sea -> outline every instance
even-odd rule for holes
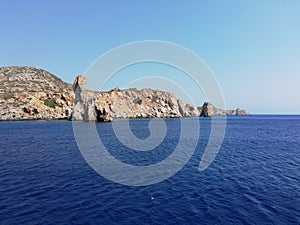
[[[194,151],[189,159],[175,174],[160,181],[150,184],[126,185],[126,174],[124,175],[125,183],[117,182],[96,171],[86,160],[76,142],[72,121],[34,121],[0,122],[0,224],[126,224],[130,225],[157,224],[182,224],[187,225],[198,224],[259,224],[278,224],[287,225],[300,223],[300,115],[253,115],[251,116],[230,116],[226,118],[226,128],[222,144],[212,163],[204,170],[199,170],[199,165],[208,144],[211,133],[212,118],[190,118],[164,119],[166,132],[162,142],[155,149],[146,151],[137,151],[123,145],[116,137],[112,123],[77,122],[84,125],[91,124],[96,128],[98,136],[113,158],[121,162],[135,167],[152,165],[163,161],[172,154],[181,137],[181,121],[186,120],[192,123],[200,123],[199,134]],[[150,119],[129,120],[131,132],[142,141],[150,135],[149,125]],[[189,145],[189,139],[184,144]]]

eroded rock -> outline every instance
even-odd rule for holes
[[[90,121],[101,121],[108,122],[113,120],[113,118],[167,118],[190,117],[196,117],[201,116],[208,117],[216,115],[248,115],[249,113],[244,110],[239,109],[233,110],[224,110],[215,108],[211,103],[205,102],[202,107],[198,107],[188,104],[184,104],[181,100],[177,99],[173,93],[149,89],[138,90],[134,88],[123,90],[116,88],[108,92],[98,92],[87,90],[86,87],[87,79],[83,76],[77,76],[72,87],[72,85],[64,82],[52,74],[40,69],[32,67],[6,67],[0,68],[0,120],[39,120],[66,119]]]
[[[70,116],[72,111],[74,94],[71,85],[64,82],[55,76],[43,70],[32,67],[24,67],[14,66],[12,67],[6,67],[0,68],[0,120],[33,120],[68,119]]]

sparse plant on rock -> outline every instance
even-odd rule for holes
[[[14,94],[12,93],[6,93],[3,95],[3,99],[7,100],[13,98]]]
[[[133,100],[133,103],[141,105],[142,103],[142,99],[138,98],[137,98]]]
[[[44,99],[44,104],[49,107],[51,108],[55,108],[56,105],[57,107],[57,105],[54,101],[53,99],[46,99],[45,101]]]
[[[152,102],[156,102],[157,101],[159,97],[157,95],[153,95],[152,98]]]

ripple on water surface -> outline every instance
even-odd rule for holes
[[[248,117],[228,117],[225,138],[217,158],[205,172],[198,172],[199,162],[208,141],[210,129],[210,119],[200,119],[201,134],[195,153],[183,169],[174,176],[158,184],[142,187],[129,187],[111,182],[99,175],[85,162],[78,149],[72,131],[72,124],[66,121],[48,122],[1,122],[0,144],[0,220],[2,224],[119,224],[300,224],[300,176],[299,172],[300,158],[300,116],[252,116]],[[104,143],[111,147],[111,154],[121,161],[138,165],[155,163],[169,156],[177,143],[180,132],[180,121],[176,119],[166,121],[170,132],[161,149],[140,155],[121,146],[117,141],[109,124],[96,124],[99,134],[105,137]],[[149,120],[142,120],[131,124],[136,132],[146,132],[138,135],[144,138],[149,134],[147,129]]]

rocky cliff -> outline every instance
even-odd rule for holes
[[[46,71],[32,67],[26,67],[14,66],[0,68],[0,120],[36,120],[41,119],[45,120],[60,119],[66,119],[90,121],[111,121],[115,118],[159,118],[196,117],[201,116],[208,117],[216,115],[248,115],[246,111],[238,109],[234,110],[223,110],[215,108],[212,104],[205,102],[202,107],[185,104],[172,93],[158,90],[146,89],[141,90],[133,89],[121,90],[116,88],[108,92],[99,92],[91,91],[86,89],[86,78],[83,76],[77,76],[73,85],[64,82],[52,74]]]
[[[52,119],[66,119],[70,117],[73,106],[73,98],[74,94],[71,85],[64,82],[52,74],[43,70],[32,67],[26,67],[14,66],[12,67],[6,67],[0,68],[0,120],[28,120],[43,119],[47,120]]]
[[[210,103],[205,101],[201,108],[201,111],[200,116],[205,117],[210,117],[220,115],[249,115],[249,112],[245,111],[247,110],[242,110],[238,108],[236,109],[227,110],[219,109],[215,107]]]
[[[134,89],[121,90],[116,88],[108,92],[93,92],[85,89],[86,82],[86,78],[82,76],[77,76],[73,85],[75,95],[73,112],[72,115],[72,120],[103,121],[112,121],[113,118],[173,118],[187,116],[200,116],[201,108],[188,105],[184,105],[181,101],[176,98],[174,94],[157,90],[147,89],[140,90]]]
[[[235,110],[223,110],[215,108],[211,103],[205,102],[202,107],[197,107],[192,105],[186,104],[176,98],[174,94],[169,92],[165,92],[158,90],[147,89],[139,90],[135,89],[121,90],[117,88],[114,89],[109,92],[95,92],[86,90],[86,78],[83,76],[77,76],[73,85],[75,95],[73,112],[71,118],[73,120],[98,121],[111,121],[115,118],[165,118],[188,117],[197,117],[199,116],[208,117],[216,115],[247,115],[248,113],[244,110],[237,109]]]

